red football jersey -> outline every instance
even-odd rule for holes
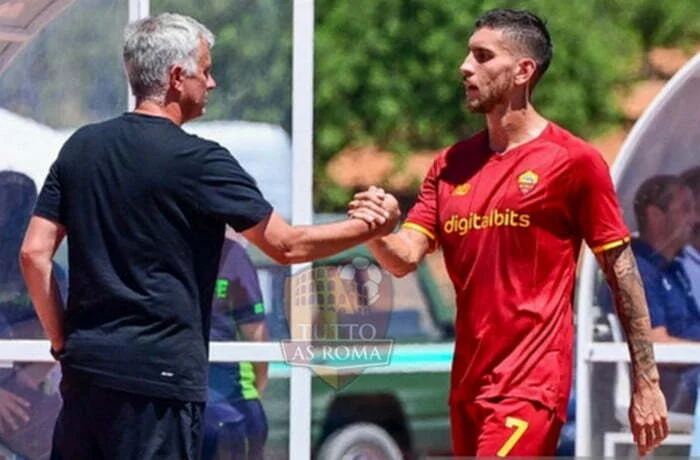
[[[572,372],[573,314],[572,303],[577,259],[582,239],[597,253],[629,241],[629,232],[624,223],[606,163],[594,148],[552,123],[538,137],[503,154],[491,152],[485,132],[449,147],[437,157],[421,187],[416,204],[409,213],[404,226],[424,233],[442,247],[447,269],[457,294],[456,340],[451,382],[451,402],[503,396],[518,397],[541,402],[565,419]]]

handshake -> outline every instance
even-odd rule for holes
[[[348,206],[348,216],[353,219],[359,219],[364,221],[369,225],[372,230],[376,230],[379,235],[383,236],[392,232],[401,216],[401,212],[399,208],[398,202],[394,196],[385,192],[382,188],[371,186],[368,190],[355,194],[353,199]]]

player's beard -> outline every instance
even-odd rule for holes
[[[485,114],[490,112],[497,106],[506,102],[508,93],[510,88],[508,76],[502,75],[501,77],[487,84],[483,85],[478,88],[478,94],[476,98],[470,99],[467,91],[465,104],[471,113],[480,113]]]

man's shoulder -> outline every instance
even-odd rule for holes
[[[683,249],[681,254],[684,265],[693,266],[697,267],[698,270],[700,270],[700,251],[688,243]]]
[[[446,148],[442,149],[435,159],[437,166],[441,168],[447,166],[447,164],[453,162],[458,159],[464,161],[477,158],[483,154],[488,153],[488,135],[486,130],[482,130],[468,138],[460,140]]]
[[[654,277],[660,280],[663,274],[663,270],[659,267],[653,258],[654,256],[653,248],[639,238],[633,238],[630,246],[635,257],[640,273],[645,279]]]
[[[216,141],[202,137],[198,135],[188,132],[186,128],[180,130],[182,134],[180,141],[187,150],[194,150],[205,155],[222,155],[227,158],[232,156],[231,152],[226,148]]]
[[[121,116],[112,118],[96,122],[85,124],[74,131],[68,138],[67,142],[89,139],[90,137],[100,136],[104,133],[113,133],[115,126],[122,122],[120,120]]]
[[[572,133],[566,129],[555,123],[550,122],[546,139],[564,149],[571,159],[575,161],[583,161],[602,158],[600,152],[591,144],[580,137]]]

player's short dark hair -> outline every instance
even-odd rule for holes
[[[674,189],[683,186],[683,183],[678,176],[670,175],[657,175],[651,177],[644,181],[637,191],[634,200],[634,211],[639,227],[640,232],[644,232],[647,226],[646,215],[646,209],[651,206],[667,211],[673,196]]]
[[[691,189],[696,200],[700,200],[700,166],[696,166],[681,173],[680,177],[683,184]]]
[[[504,8],[498,8],[486,12],[479,17],[474,25],[476,30],[486,27],[503,31],[507,37],[533,58],[537,64],[537,68],[533,83],[537,83],[547,70],[551,62],[553,54],[553,45],[544,20],[529,11]]]

